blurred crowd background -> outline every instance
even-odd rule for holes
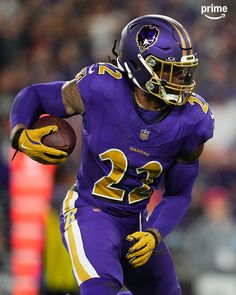
[[[11,270],[11,225],[9,215],[11,200],[9,181],[11,177],[9,154],[9,111],[16,93],[22,88],[32,83],[71,79],[85,66],[97,61],[106,61],[112,54],[111,50],[115,39],[119,40],[120,32],[124,25],[134,17],[151,13],[168,15],[183,23],[192,36],[200,62],[196,76],[197,84],[196,92],[205,98],[210,104],[216,119],[215,137],[206,146],[202,159],[200,173],[194,188],[192,205],[183,221],[167,239],[175,260],[178,274],[183,290],[183,295],[236,295],[236,134],[235,130],[236,90],[235,82],[236,72],[236,44],[235,40],[236,8],[236,1],[214,1],[214,5],[225,5],[229,8],[225,17],[218,20],[210,20],[201,14],[201,5],[210,5],[212,1],[178,0],[147,0],[143,1],[121,0],[0,0],[0,295],[10,295],[12,283]],[[80,139],[76,150],[66,163],[57,168],[51,206],[54,213],[49,220],[56,220],[59,209],[68,187],[74,183],[76,170],[80,161]],[[44,277],[47,272],[47,256],[57,255],[57,246],[51,253],[50,244],[46,242],[42,259],[45,263],[42,273],[40,294],[64,294],[68,291],[76,292],[73,281],[63,286],[52,284]],[[81,119],[77,116],[69,120],[80,138]],[[53,239],[58,235],[58,228],[52,225],[48,235]],[[158,197],[155,192],[152,202]],[[56,274],[57,266],[55,262],[54,269]],[[68,276],[65,272],[64,279]]]

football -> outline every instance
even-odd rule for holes
[[[49,115],[41,117],[32,124],[31,129],[35,129],[48,126],[51,125],[56,125],[58,128],[58,132],[53,133],[46,135],[42,138],[42,143],[47,146],[62,150],[68,153],[68,155],[72,153],[75,147],[76,143],[76,135],[73,128],[72,127],[68,122],[63,119],[62,118],[50,115]]]

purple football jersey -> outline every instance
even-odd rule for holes
[[[212,137],[213,133],[213,119],[208,104],[199,96],[194,94],[185,105],[171,108],[170,114],[159,122],[148,123],[141,117],[133,98],[133,90],[129,80],[113,65],[105,63],[98,63],[84,69],[77,75],[77,85],[85,106],[85,112],[83,116],[83,136],[81,166],[79,171],[77,184],[79,196],[95,206],[105,211],[122,214],[140,213],[146,206],[153,190],[158,188],[162,176],[179,155],[188,153]]]

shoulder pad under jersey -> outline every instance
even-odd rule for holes
[[[185,139],[182,153],[187,153],[193,150],[205,142],[213,136],[214,128],[214,117],[209,105],[202,97],[194,93],[189,99],[187,103],[183,107],[181,116],[182,126],[182,135]]]
[[[85,112],[95,99],[96,103],[102,100],[105,100],[113,97],[114,94],[118,95],[117,94],[119,87],[122,87],[122,84],[127,83],[127,79],[123,77],[122,73],[115,65],[108,63],[97,63],[89,66],[83,69],[77,74],[75,78],[77,82],[77,86],[81,96],[85,105]]]

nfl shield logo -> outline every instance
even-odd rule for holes
[[[149,137],[149,133],[151,132],[147,131],[149,130],[143,129],[140,131],[140,135],[139,136],[141,140],[147,140]]]

